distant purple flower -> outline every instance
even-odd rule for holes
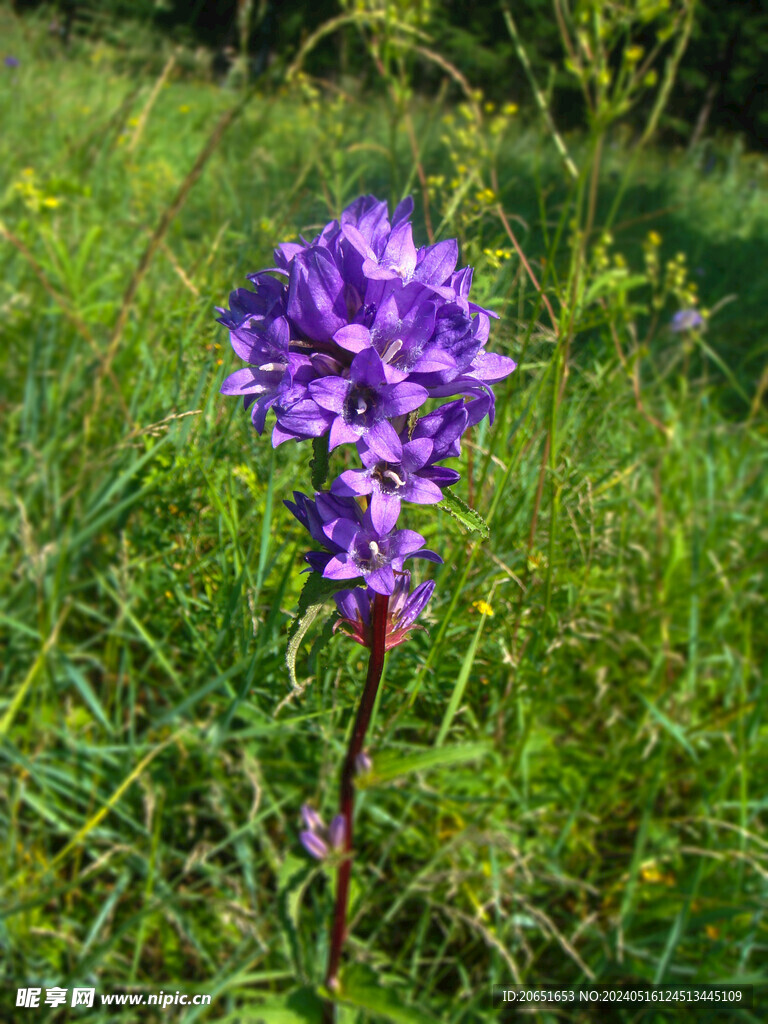
[[[418,617],[429,602],[435,587],[434,581],[425,581],[410,592],[410,573],[406,571],[397,576],[394,591],[389,600],[385,649],[389,650],[405,641],[413,628]],[[342,629],[359,644],[370,649],[372,645],[371,608],[375,593],[370,587],[358,588],[336,592],[334,597],[340,616],[337,627]]]
[[[301,813],[305,828],[299,835],[300,840],[306,851],[313,857],[318,860],[326,859],[331,853],[341,853],[345,847],[346,830],[345,818],[341,815],[337,815],[333,818],[330,827],[326,828],[320,816],[313,808],[305,804],[302,808]]]
[[[4,65],[8,68],[15,68],[19,67],[20,63],[19,59],[13,56],[8,55],[4,60]]]
[[[696,309],[685,309],[677,312],[673,317],[670,325],[670,329],[675,332],[681,332],[695,329],[703,326],[704,320],[701,314]]]

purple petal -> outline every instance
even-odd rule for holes
[[[324,534],[344,551],[350,551],[360,530],[360,525],[347,518],[339,518],[325,524],[323,528]]]
[[[317,811],[313,809],[310,805],[304,804],[301,809],[301,814],[306,828],[310,831],[316,831],[321,830],[324,826],[323,822]]]
[[[381,535],[386,535],[393,529],[397,521],[401,507],[401,499],[395,495],[386,494],[380,491],[375,491],[372,496],[370,504],[371,518],[374,529]]]
[[[393,569],[390,565],[386,565],[369,573],[366,579],[367,585],[378,594],[385,595],[391,595],[395,587],[395,578]]]
[[[517,365],[511,358],[493,353],[482,351],[473,361],[470,372],[486,383],[495,383],[502,380],[514,371]]]
[[[323,577],[333,579],[352,579],[360,576],[361,572],[352,559],[346,553],[341,553],[329,560],[323,572]]]
[[[334,342],[342,348],[353,353],[357,353],[371,347],[371,334],[368,328],[360,324],[348,324],[339,329],[333,336]]]
[[[419,558],[431,561],[439,564],[443,564],[443,559],[435,552],[429,549],[423,548],[405,557],[408,558]]]
[[[399,462],[402,455],[402,444],[398,435],[391,423],[386,420],[380,420],[372,425],[365,433],[365,439],[369,448],[382,459],[391,462]]]
[[[377,262],[377,258],[376,254],[361,233],[354,225],[347,223],[342,223],[341,228],[343,235],[347,239],[357,252],[367,260]]]
[[[308,387],[313,400],[322,408],[334,413],[339,414],[343,411],[344,403],[351,386],[350,382],[340,377],[326,377],[311,382]]]
[[[287,410],[281,409],[276,413],[281,430],[298,437],[319,437],[325,433],[332,419],[332,414],[322,409],[311,399],[304,399],[294,404]]]
[[[408,472],[413,472],[422,468],[427,464],[433,452],[434,445],[431,439],[427,437],[415,438],[403,445],[402,466]]]
[[[395,532],[390,541],[390,552],[393,557],[403,557],[416,551],[424,544],[424,537],[415,531],[404,529]]]
[[[362,496],[371,494],[373,486],[370,474],[363,470],[347,470],[334,480],[330,488],[331,493],[343,496]]]
[[[321,247],[313,247],[297,255],[291,265],[288,302],[288,315],[306,336],[315,341],[325,341],[334,335],[346,322],[346,305],[344,301],[345,283],[329,252]]]
[[[382,402],[382,411],[389,417],[393,417],[411,412],[420,407],[429,397],[428,391],[420,385],[408,382],[399,383],[388,387]]]
[[[426,504],[433,504],[443,500],[443,494],[438,485],[418,475],[412,475],[408,479],[403,496],[405,500],[415,503]]]
[[[350,378],[355,384],[373,388],[381,387],[386,385],[386,376],[381,358],[373,348],[368,348],[358,353],[354,358],[350,367]]]
[[[460,480],[460,474],[454,470],[446,467],[436,466],[431,466],[423,469],[419,475],[422,479],[430,480],[441,488],[448,486],[452,486]]]
[[[281,243],[273,252],[275,262],[280,269],[288,270],[295,256],[304,251],[306,247],[297,243]]]
[[[431,285],[443,285],[449,278],[455,269],[458,258],[458,245],[455,239],[442,241],[419,251],[421,258],[417,263],[413,276],[414,280]]]
[[[337,416],[332,422],[329,435],[329,450],[333,450],[340,445],[346,443],[354,443],[360,438],[360,431],[356,428],[346,424],[341,416]]]
[[[370,595],[365,588],[357,587],[353,589],[337,591],[333,596],[340,615],[352,622],[360,621],[365,624],[370,624]]]
[[[427,605],[432,596],[435,586],[435,582],[430,580],[419,585],[413,592],[406,601],[403,609],[397,621],[397,627],[401,629],[407,629],[412,625]]]
[[[394,268],[404,280],[409,280],[412,275],[416,265],[416,251],[412,236],[412,225],[407,221],[402,221],[392,229],[382,260],[383,266]]]
[[[339,851],[344,849],[346,841],[346,820],[344,816],[340,814],[333,818],[329,828],[329,836],[331,845],[334,850]]]
[[[277,375],[273,372],[266,374],[249,367],[238,370],[227,377],[220,387],[220,394],[239,395],[263,392],[270,387],[274,387],[279,382],[285,371],[285,365],[280,365],[280,371]],[[266,383],[264,378],[271,382]]]
[[[396,227],[403,221],[410,219],[414,208],[414,201],[412,196],[407,196],[397,205],[392,218],[392,228]]]
[[[413,373],[444,373],[458,370],[458,366],[456,360],[447,352],[435,347],[430,347],[418,357],[411,369]]]
[[[299,838],[306,851],[315,859],[322,860],[327,857],[329,851],[326,843],[318,836],[314,832],[308,831],[301,831]]]

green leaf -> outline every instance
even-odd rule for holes
[[[689,755],[696,763],[699,760],[696,752],[688,740],[683,729],[676,723],[671,720],[652,702],[641,693],[637,692],[637,696],[651,714],[657,721],[677,742]]]
[[[600,274],[591,284],[584,295],[583,304],[586,306],[593,302],[599,297],[611,293],[622,293],[635,288],[649,284],[647,276],[641,274],[631,275],[623,268],[615,268]]]
[[[444,741],[453,719],[459,709],[474,662],[477,649],[487,615],[483,613],[473,638],[466,652],[458,675],[435,742],[436,747],[440,747]]]
[[[86,677],[74,663],[64,656],[62,660],[64,671],[79,692],[83,699],[90,709],[94,716],[108,733],[113,734],[114,730],[104,710]]]
[[[312,443],[313,451],[313,456],[310,461],[311,483],[314,490],[319,492],[324,487],[329,475],[329,464],[328,433],[324,435],[313,439]]]
[[[321,613],[326,602],[337,590],[348,588],[353,581],[336,581],[325,579],[316,572],[310,572],[299,599],[297,615],[291,626],[286,651],[286,662],[292,688],[298,688],[299,684],[296,674],[296,660],[300,646],[309,629]]]
[[[324,1002],[311,986],[303,986],[283,994],[270,997],[255,1006],[251,1006],[246,1018],[238,1017],[239,1020],[246,1019],[251,1020],[256,1024],[322,1024]]]
[[[446,747],[432,748],[405,755],[388,752],[376,756],[372,771],[362,776],[356,781],[357,788],[365,788],[388,781],[411,772],[422,771],[480,759],[489,753],[489,746],[484,743],[470,743]]]
[[[307,861],[288,854],[281,865],[278,874],[278,912],[281,924],[288,940],[295,973],[300,976],[303,971],[301,948],[298,929],[301,903],[308,885],[317,873],[318,869]]]
[[[448,513],[470,532],[479,533],[483,539],[487,539],[490,534],[488,525],[480,514],[468,505],[449,488],[443,488],[443,500],[439,502],[437,507]]]
[[[341,982],[340,1001],[379,1015],[394,1024],[437,1024],[437,1019],[423,1009],[407,1005],[393,989],[384,987],[381,978],[372,968],[362,965],[353,965],[341,974]]]

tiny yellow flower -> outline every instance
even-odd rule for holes
[[[34,177],[35,173],[34,168],[30,167],[26,167],[21,172],[23,176],[28,177]]]
[[[191,107],[187,104],[183,104],[178,107],[178,113],[185,114],[190,112]]]
[[[657,231],[651,230],[648,235],[648,242],[652,245],[656,247],[660,246],[662,242],[662,238]]]
[[[630,63],[637,63],[642,57],[644,53],[643,47],[635,45],[628,48],[625,52],[625,58]]]
[[[491,605],[487,602],[483,600],[478,600],[473,603],[473,607],[482,614],[488,617],[494,617],[494,611]]]
[[[44,198],[42,202],[45,207],[53,209],[57,208],[60,204],[60,201],[57,197],[49,196]]]
[[[663,879],[663,875],[659,870],[657,866],[654,862],[649,862],[641,867],[640,873],[643,881],[653,884],[659,884]]]
[[[518,112],[518,105],[514,103],[507,103],[502,109],[502,113],[510,117],[514,115]]]

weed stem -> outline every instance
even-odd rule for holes
[[[369,725],[384,667],[389,597],[376,593],[372,610],[372,643],[365,686],[356,717],[341,775],[339,813],[344,817],[345,827],[344,856],[338,868],[336,895],[326,985],[332,992],[338,988],[338,975],[342,950],[346,931],[346,922],[352,861],[353,839],[354,781],[357,756],[362,752],[365,736]],[[334,1006],[329,1001],[325,1008],[324,1024],[332,1024],[334,1017]]]

